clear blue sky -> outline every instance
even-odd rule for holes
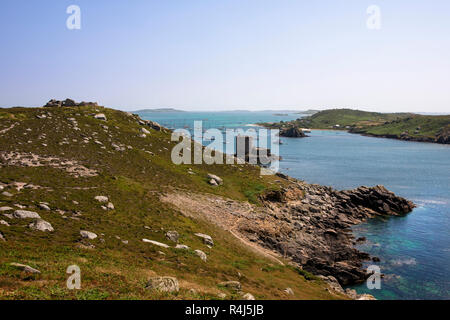
[[[147,107],[171,107],[195,110],[266,109],[348,107],[382,111],[450,112],[450,0],[329,0],[306,1],[294,0],[79,0],[0,0],[0,107],[17,105],[40,106],[51,98],[99,101],[103,105],[129,110]],[[71,3],[81,7],[81,30],[67,30],[66,25],[66,9]],[[366,8],[373,3],[381,8],[381,30],[368,30]]]

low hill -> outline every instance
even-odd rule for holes
[[[449,135],[450,129],[450,115],[437,116],[423,115],[408,113],[380,113],[346,109],[332,109],[322,111],[310,116],[292,121],[269,124],[263,124],[268,127],[283,128],[292,126],[301,128],[347,130],[353,133],[357,133],[380,137],[394,138],[405,140],[430,142],[445,143],[450,143]]]

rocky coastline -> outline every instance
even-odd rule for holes
[[[368,276],[362,268],[362,262],[368,260],[380,261],[378,257],[371,257],[367,254],[354,248],[355,240],[349,227],[378,216],[400,216],[411,212],[415,205],[411,202],[394,194],[382,186],[370,187],[363,186],[352,190],[338,191],[328,187],[316,185],[310,185],[292,178],[283,176],[292,182],[290,187],[279,191],[275,191],[264,195],[263,199],[267,208],[271,210],[276,220],[280,221],[283,226],[276,235],[265,232],[259,232],[249,225],[243,229],[250,236],[262,245],[290,257],[293,262],[297,263],[304,269],[314,274],[335,277],[341,285],[348,285],[364,281]]]
[[[355,248],[356,241],[351,231],[351,227],[373,217],[401,216],[411,212],[415,205],[411,202],[394,194],[382,186],[368,187],[363,186],[352,190],[339,191],[329,187],[309,184],[278,173],[281,182],[288,184],[279,190],[266,192],[261,197],[262,207],[209,195],[201,195],[193,193],[178,193],[164,196],[163,201],[174,205],[185,215],[205,219],[229,231],[249,246],[254,246],[274,257],[283,258],[295,266],[323,278],[337,288],[365,281],[370,275],[362,268],[363,262],[368,260],[379,261],[379,257],[371,257]]]
[[[411,136],[408,132],[404,132],[400,135],[392,134],[374,134],[359,130],[360,129],[352,129],[348,131],[350,133],[359,134],[364,136],[380,138],[394,139],[398,140],[418,142],[434,143],[443,144],[450,144],[450,129],[445,130],[445,129],[440,132],[434,137],[425,137],[427,136],[417,137]]]

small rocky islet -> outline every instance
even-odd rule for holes
[[[130,266],[144,270],[152,269],[151,277],[138,270],[136,277],[146,278],[144,297],[150,298],[158,296],[158,291],[180,294],[187,298],[195,297],[228,299],[289,298],[327,299],[336,298],[366,299],[370,297],[343,290],[341,286],[363,281],[368,277],[362,266],[363,261],[374,258],[354,248],[355,241],[349,227],[376,216],[392,216],[408,214],[415,205],[380,186],[341,191],[328,187],[309,184],[281,174],[265,177],[259,176],[259,168],[250,164],[224,166],[214,165],[173,165],[170,160],[172,147],[177,143],[170,140],[170,131],[153,121],[144,120],[133,114],[101,107],[96,103],[52,99],[42,108],[13,108],[0,110],[0,249],[9,251],[9,255],[0,255],[1,280],[11,284],[0,295],[20,296],[23,284],[12,280],[21,272],[37,279],[53,278],[58,267],[44,257],[52,257],[52,261],[80,259],[88,264],[107,252],[113,252],[124,276],[131,289],[139,292],[135,282],[126,278],[133,273]],[[109,297],[118,297],[112,283],[105,277]],[[261,278],[268,282],[267,288],[253,286]],[[283,272],[288,278],[273,276],[270,272]],[[69,258],[56,248],[66,248]],[[294,129],[287,134],[305,135]],[[310,294],[302,293],[306,285]],[[39,250],[47,252],[44,256],[38,254]],[[86,258],[79,258],[79,249]],[[112,268],[106,265],[97,268]]]

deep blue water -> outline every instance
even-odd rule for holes
[[[380,258],[381,262],[377,263],[385,277],[379,290],[368,290],[365,284],[354,287],[360,293],[367,292],[380,299],[450,299],[450,146],[425,143],[410,142],[361,136],[338,131],[312,131],[309,138],[301,139],[282,138],[284,144],[280,146],[280,154],[283,158],[280,164],[282,172],[311,183],[330,185],[338,189],[349,189],[362,185],[371,186],[382,184],[392,191],[416,203],[417,207],[412,213],[404,217],[373,219],[354,228],[355,237],[365,236],[368,240],[360,249]],[[244,127],[248,124],[264,121],[268,122],[294,119],[300,117],[297,113],[279,117],[266,112],[228,113],[154,113],[140,114],[143,118],[157,121],[163,125],[175,128],[192,127],[194,120],[204,120],[204,127],[229,128]]]

